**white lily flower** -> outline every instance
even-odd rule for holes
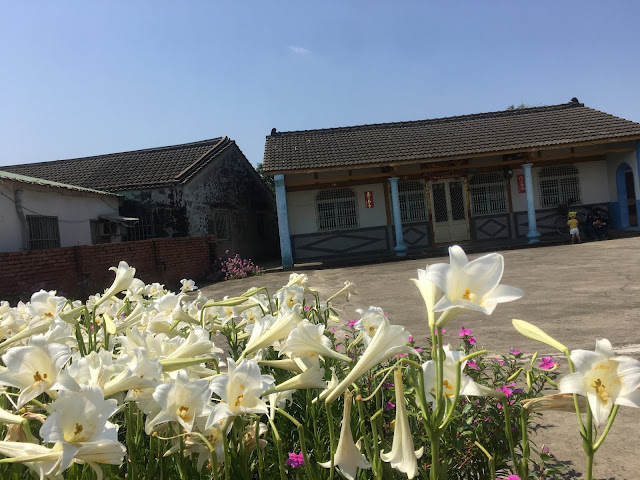
[[[301,320],[301,318],[295,310],[291,310],[284,312],[279,312],[277,318],[268,315],[257,321],[242,354],[242,357],[253,353],[287,337]]]
[[[596,426],[601,426],[607,423],[608,418],[614,404],[631,407],[640,408],[640,361],[624,356],[615,356],[611,343],[606,339],[597,340],[595,351],[577,350],[571,352],[570,358],[574,365],[576,372],[568,375],[560,380],[559,387],[561,393],[571,393],[586,396]]]
[[[431,282],[443,292],[443,296],[434,307],[434,312],[448,311],[444,319],[438,321],[438,327],[442,327],[456,314],[466,309],[478,311],[490,315],[498,304],[517,300],[523,296],[524,292],[517,288],[499,284],[504,272],[504,259],[502,255],[494,253],[483,256],[470,262],[462,249],[458,246],[449,247],[450,264],[436,264],[429,266],[422,276],[422,282]]]
[[[113,296],[128,289],[132,283],[136,272],[136,268],[130,267],[125,261],[120,261],[118,267],[110,267],[110,270],[114,271],[116,275],[113,283],[106,291],[104,295],[95,303],[94,308],[96,308],[105,301],[110,299]]]
[[[380,457],[384,462],[391,463],[392,467],[407,475],[408,479],[413,479],[418,472],[417,460],[421,458],[424,450],[424,446],[414,452],[414,446],[412,434],[409,425],[404,396],[404,389],[401,370],[397,368],[394,372],[395,395],[396,401],[396,414],[394,435],[391,450],[387,453],[381,453]]]
[[[277,292],[278,305],[280,309],[288,310],[300,307],[303,301],[304,297],[304,287],[297,285],[293,285],[284,287]]]
[[[456,377],[457,364],[465,355],[464,351],[452,351],[449,344],[443,347],[445,355],[445,360],[443,364],[443,385],[442,389],[444,396],[451,401],[455,395]],[[476,383],[469,377],[461,372],[461,382],[460,395],[477,396],[500,396],[500,392]],[[422,364],[426,399],[431,403],[435,403],[436,385],[436,368],[434,360],[429,360]],[[465,361],[459,367],[463,372],[467,362]]]
[[[228,374],[216,377],[211,380],[211,388],[223,401],[215,406],[207,423],[207,427],[217,423],[226,418],[251,413],[268,414],[268,408],[266,404],[260,397],[275,381],[271,375],[262,375],[256,361],[246,358],[236,365],[235,360],[228,358]]]
[[[193,280],[189,279],[184,279],[180,280],[181,285],[182,285],[180,290],[182,293],[191,292],[192,292],[198,289],[198,288]]]
[[[196,468],[200,472],[205,463],[211,460],[211,453],[208,446],[202,440],[198,435],[189,435],[184,437],[182,446],[179,439],[172,439],[173,446],[165,452],[164,457],[180,452],[181,447],[184,451],[184,456],[188,455],[197,454]],[[218,465],[224,461],[224,444],[227,440],[226,435],[219,424],[212,425],[205,429],[205,427],[208,415],[196,417],[195,426],[194,430],[199,432],[209,443],[215,450]]]
[[[380,326],[385,321],[384,310],[378,307],[370,306],[367,310],[361,309],[356,309],[356,313],[360,313],[361,317],[354,326],[355,329],[363,332],[363,338],[365,346],[368,346]]]
[[[334,457],[334,467],[338,468],[341,474],[349,480],[353,480],[357,474],[358,468],[365,469],[370,469],[371,465],[364,455],[360,451],[359,447],[353,442],[353,436],[350,425],[350,416],[352,401],[352,393],[346,390],[345,396],[343,416],[339,440]],[[331,460],[324,462],[317,463],[324,468],[331,468]]]
[[[21,390],[17,403],[18,408],[42,393],[59,387],[56,383],[63,367],[72,355],[68,346],[57,343],[48,343],[43,335],[36,335],[30,339],[29,345],[10,348],[2,357],[3,362],[7,370],[0,372],[0,385],[13,386]]]
[[[6,457],[15,459],[20,463],[26,466],[36,472],[41,480],[49,478],[56,478],[62,457],[62,448],[61,444],[57,444],[52,448],[41,445],[26,442],[0,441],[0,453]]]
[[[351,295],[357,295],[357,292],[355,290],[356,285],[349,281],[345,281],[344,284],[345,285],[343,288],[327,299],[326,303],[328,303],[343,295],[346,297],[346,302],[350,301]]]
[[[26,307],[26,312],[32,317],[38,317],[43,319],[48,317],[52,319],[58,315],[65,305],[67,300],[64,297],[56,296],[56,291],[46,291],[41,289],[39,292],[34,293]]]
[[[383,361],[397,354],[404,353],[412,353],[419,357],[418,352],[408,345],[409,341],[409,334],[402,326],[396,325],[391,325],[389,321],[385,318],[368,346],[358,361],[353,367],[347,376],[335,387],[331,390],[326,390],[321,394],[320,399],[326,398],[327,402],[332,402],[340,395],[354,382],[369,370]]]
[[[102,450],[100,446],[108,448],[110,444],[115,445],[120,461],[125,451],[124,447],[117,442],[117,426],[107,421],[118,409],[117,400],[104,400],[101,389],[96,386],[83,386],[80,391],[76,392],[61,390],[57,400],[50,405],[54,412],[49,416],[40,429],[40,434],[44,443],[61,443],[63,452],[60,467],[61,471],[66,469],[77,456],[82,447],[86,447],[84,453],[92,452],[96,453]]]
[[[442,297],[442,291],[431,281],[427,279],[427,270],[417,269],[418,279],[411,279],[418,288],[423,298],[427,310],[429,325],[435,325],[434,307]]]
[[[191,432],[193,427],[196,416],[209,412],[208,404],[211,394],[210,386],[208,380],[191,380],[185,370],[178,370],[174,382],[160,385],[156,388],[152,396],[162,410],[156,417],[147,424],[147,428],[163,423],[174,421],[179,423],[187,432]]]
[[[293,390],[286,391],[281,391],[272,393],[268,395],[267,399],[269,406],[269,416],[271,419],[275,419],[276,408],[282,408],[286,407],[287,402],[292,403],[292,398]]]
[[[327,385],[324,379],[324,369],[317,367],[313,367],[271,388],[269,391],[278,392],[282,392],[290,390],[307,389],[312,389],[316,388],[325,389]]]
[[[307,319],[303,319],[291,332],[286,340],[285,345],[280,351],[280,354],[286,354],[293,358],[313,357],[318,355],[337,359],[347,363],[352,362],[350,358],[333,350],[331,340],[324,335],[324,326],[311,324]]]

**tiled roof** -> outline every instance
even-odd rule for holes
[[[23,175],[95,189],[110,191],[120,191],[141,188],[151,188],[185,183],[197,172],[212,161],[224,150],[235,143],[226,136],[212,139],[185,144],[89,157],[10,166],[3,166],[2,170]]]
[[[275,132],[265,138],[264,171],[273,173],[347,166],[358,166],[409,161],[417,161],[458,156],[522,150],[527,149],[633,137],[640,138],[640,124],[586,107],[575,98],[569,103],[418,121],[365,125],[349,127],[289,132]]]
[[[72,185],[47,180],[13,173],[1,170],[0,171],[0,180],[7,180],[30,184],[46,186],[90,193],[111,196],[118,197],[118,194]]]

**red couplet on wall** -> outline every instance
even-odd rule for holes
[[[366,208],[372,208],[374,207],[373,192],[371,191],[366,191],[365,194],[365,204]]]
[[[517,178],[518,192],[519,193],[526,193],[526,187],[525,183],[524,174],[519,174],[515,177]]]

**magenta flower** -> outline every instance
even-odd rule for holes
[[[413,340],[413,338],[411,334],[408,339],[408,340],[410,344]]]
[[[511,383],[511,384],[498,387],[497,390],[498,390],[505,394],[505,396],[509,397],[510,396],[513,394],[513,390],[514,389],[510,388],[516,385],[513,383]]]
[[[357,320],[353,320],[349,322],[348,321],[348,326],[353,328],[356,324],[359,321]]]
[[[461,328],[459,332],[458,331],[458,336],[461,338],[471,335],[472,331],[472,329],[468,328],[463,327],[465,326],[461,326]]]
[[[285,462],[286,465],[292,468],[297,468],[301,467],[305,465],[303,454],[302,452],[301,452],[297,454],[294,452],[292,452],[288,454],[289,457]]]
[[[554,357],[542,357],[541,360],[540,365],[539,363],[538,368],[545,370],[549,370],[553,368],[557,365],[553,358]]]
[[[518,350],[513,347],[510,347],[509,352],[515,356],[519,355],[523,352],[519,350]]]
[[[475,345],[476,343],[475,337],[470,337],[468,340],[470,344],[471,345]]]
[[[309,311],[310,309],[310,307],[309,306],[305,306],[304,309],[305,311]]]
[[[385,404],[385,410],[391,410],[395,408],[395,404],[390,401]]]
[[[480,367],[474,362],[470,360],[470,361],[467,362],[466,366],[467,366],[472,369],[479,370],[480,370]]]

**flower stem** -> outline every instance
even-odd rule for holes
[[[279,462],[279,466],[280,476],[281,480],[285,480],[287,479],[285,470],[284,465],[284,457],[282,447],[282,441],[274,422],[273,421],[270,416],[267,415],[270,424],[271,424],[274,441],[276,443]],[[258,442],[258,439],[255,440]]]
[[[329,432],[330,442],[330,474],[329,479],[333,480],[334,476],[334,454],[336,446],[335,445],[335,438],[332,411],[331,413],[332,404],[325,401],[325,405],[327,413],[327,420]]]
[[[593,453],[595,453],[600,447],[604,441],[610,430],[612,426],[618,411],[620,405],[614,405],[609,417],[609,419],[604,431],[603,432],[600,437],[593,446]]]

